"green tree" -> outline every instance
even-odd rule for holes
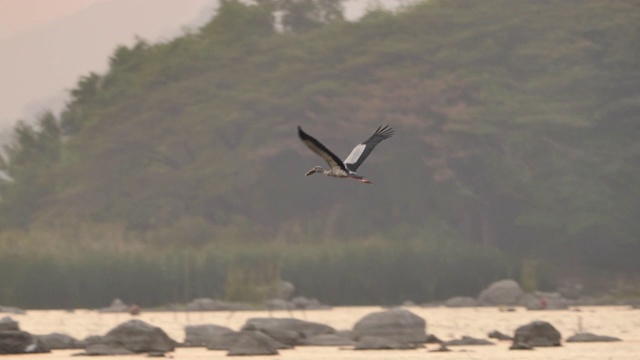
[[[290,32],[299,33],[319,28],[324,25],[336,21],[340,21],[344,19],[343,12],[343,4],[344,0],[276,0],[277,4],[275,8],[282,12],[282,25],[285,30]]]
[[[270,8],[262,5],[248,5],[238,0],[222,0],[215,16],[201,29],[201,33],[210,39],[219,40],[226,44],[238,43],[249,38],[267,36],[273,33],[273,24],[274,18]]]
[[[36,126],[32,126],[20,121],[15,128],[12,142],[4,147],[4,156],[0,157],[0,171],[4,174],[0,178],[0,229],[21,228],[27,228],[33,219],[34,215],[44,204],[44,200],[56,190],[57,181],[55,169],[60,158],[62,144],[60,128],[55,117],[52,113],[48,112],[39,116]]]

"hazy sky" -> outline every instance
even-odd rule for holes
[[[80,76],[93,72],[102,73],[106,71],[108,58],[118,44],[132,45],[138,36],[153,43],[178,36],[185,27],[197,27],[210,18],[219,0],[0,0],[0,142],[2,131],[8,129],[18,120],[33,120],[37,114],[50,109],[58,112],[63,106],[69,90],[74,88]],[[382,4],[388,7],[395,7],[411,0],[347,0],[346,12],[349,18],[359,17],[369,5]]]
[[[18,32],[26,30],[32,27],[49,22],[53,19],[75,13],[93,3],[106,0],[60,0],[56,1],[48,0],[0,0],[0,39],[4,39],[10,37]]]
[[[133,44],[136,35],[153,42],[178,35],[185,25],[200,23],[208,18],[215,8],[216,0],[0,0],[0,100],[0,129],[9,127],[19,119],[31,120],[39,113],[47,109],[59,110],[63,105],[69,89],[74,88],[80,76],[93,71],[100,73],[106,71],[108,58],[118,44]]]

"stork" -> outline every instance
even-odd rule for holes
[[[347,158],[343,161],[320,142],[316,139],[306,133],[298,125],[298,134],[303,143],[312,151],[318,155],[326,161],[330,167],[327,171],[320,166],[316,166],[310,170],[304,175],[309,176],[316,173],[322,173],[327,176],[342,178],[352,178],[367,184],[372,184],[372,182],[354,173],[369,155],[378,143],[385,139],[390,138],[394,133],[393,129],[386,125],[384,127],[380,126],[374,133],[374,134],[365,141],[355,146]]]

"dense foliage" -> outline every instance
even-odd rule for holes
[[[459,294],[474,294],[491,280],[508,276],[523,280],[530,287],[551,287],[567,280],[596,283],[602,277],[610,290],[612,276],[624,283],[637,278],[636,258],[640,248],[640,46],[640,3],[636,1],[427,1],[392,13],[374,9],[356,23],[343,21],[338,0],[262,0],[252,4],[226,0],[206,26],[165,43],[117,47],[112,56],[108,73],[83,76],[71,93],[71,100],[60,115],[43,114],[34,125],[19,123],[0,163],[0,267],[23,270],[0,273],[9,285],[0,292],[0,303],[13,301],[34,306],[93,306],[119,295],[152,305],[198,295],[231,298],[234,279],[248,286],[271,280],[237,273],[262,274],[259,264],[277,269],[273,275],[293,281],[302,293],[338,304],[433,300]],[[363,140],[379,125],[388,123],[396,129],[396,136],[382,143],[359,171],[375,182],[372,188],[354,181],[302,176],[307,169],[322,162],[299,142],[294,132],[298,124],[344,156],[357,141]],[[56,297],[47,303],[29,302],[31,292],[53,285]],[[186,266],[189,255],[201,259]]]

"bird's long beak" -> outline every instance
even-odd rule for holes
[[[317,172],[316,168],[314,168],[310,170],[305,174],[305,176],[309,176]]]

